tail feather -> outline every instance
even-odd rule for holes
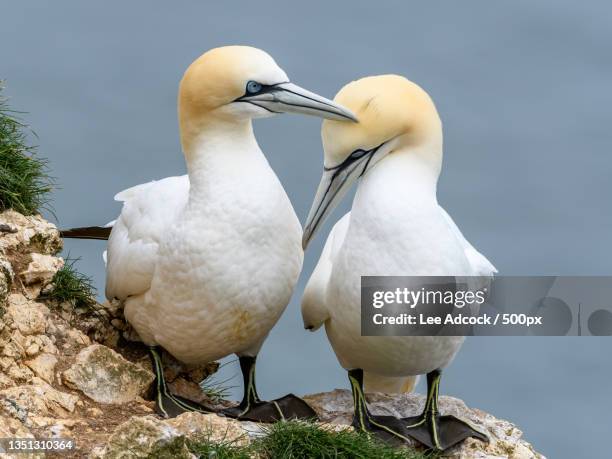
[[[60,230],[60,234],[62,238],[88,239],[101,240],[108,240],[112,229],[112,227],[106,227],[92,226],[90,227],[85,227],[73,228],[64,230]]]

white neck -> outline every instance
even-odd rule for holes
[[[442,161],[442,144],[438,143],[419,147],[405,147],[396,149],[383,158],[368,171],[361,180],[353,205],[353,212],[363,213],[376,218],[376,213],[383,214],[378,217],[388,219],[395,214],[400,216],[423,211],[437,205],[436,189]]]
[[[254,160],[258,161],[265,160],[255,138],[251,120],[235,122],[222,121],[208,124],[199,132],[184,150],[190,184],[190,197],[205,193],[223,177],[234,174],[238,174]]]

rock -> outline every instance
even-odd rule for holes
[[[31,432],[19,421],[13,418],[5,416],[0,416],[0,438],[34,438]]]
[[[13,438],[26,439],[33,439],[35,438],[31,431],[18,420],[8,417],[0,416],[0,438],[5,439]],[[16,454],[4,454],[1,445],[0,447],[0,459],[14,459],[12,458],[26,459],[43,458],[45,457],[44,453]]]
[[[58,419],[53,417],[39,416],[34,415],[29,417],[29,420],[33,428],[36,429],[37,434],[45,438],[71,438],[72,429],[78,424],[87,426],[87,422],[81,419]]]
[[[44,334],[46,327],[46,323],[49,310],[44,304],[30,301],[21,294],[10,294],[8,301],[9,305],[6,311],[4,319],[6,323],[11,324],[13,329],[18,329],[24,335]]]
[[[440,410],[442,414],[451,414],[468,421],[478,429],[487,433],[491,442],[487,444],[475,439],[470,439],[444,453],[444,458],[461,459],[492,459],[496,458],[525,459],[546,459],[541,454],[537,453],[529,443],[522,439],[522,432],[514,425],[507,421],[498,419],[491,415],[476,409],[469,409],[463,401],[450,396],[440,396]],[[309,395],[304,398],[317,413],[322,421],[342,425],[350,425],[352,419],[353,407],[351,391],[337,389],[331,392]],[[422,395],[413,393],[397,395],[389,395],[377,393],[367,394],[368,405],[373,414],[401,417],[414,416],[421,413],[426,398]]]
[[[3,224],[0,224],[0,233],[14,233],[18,232],[18,228],[17,228],[13,225],[5,223],[1,223]]]
[[[68,329],[65,335],[68,340],[79,346],[85,345],[86,346],[91,344],[91,340],[83,333],[77,329]]]
[[[31,360],[25,362],[26,365],[39,377],[45,381],[50,384],[54,381],[54,370],[58,360],[54,355],[44,353]]]
[[[36,252],[44,254],[52,255],[60,251],[63,245],[59,232],[55,226],[38,215],[32,216],[25,216],[11,210],[0,213],[0,224],[6,228],[10,228],[10,231],[4,232],[0,238],[0,252],[5,253],[10,251],[23,253]],[[12,231],[14,229],[18,231]]]
[[[180,396],[197,403],[202,403],[206,405],[208,401],[208,399],[204,393],[199,385],[193,382],[187,380],[182,377],[175,378],[175,380],[168,384],[170,391],[174,394]]]
[[[50,283],[57,271],[63,267],[64,263],[63,259],[48,255],[44,255],[36,253],[32,253],[31,256],[32,261],[28,265],[26,269],[20,273],[20,277],[27,286],[36,283],[42,283],[44,286]]]
[[[4,304],[6,301],[11,288],[14,276],[11,263],[4,259],[0,259],[0,320],[4,312]]]
[[[173,393],[189,400],[211,406],[216,404],[217,400],[210,400],[202,390],[199,384],[205,379],[216,372],[219,367],[219,363],[213,361],[198,367],[188,367],[178,361],[168,353],[164,351],[162,353],[162,360],[164,368],[164,377],[170,388]],[[153,371],[151,363],[149,358],[146,356],[138,361],[141,366]]]
[[[96,407],[89,407],[87,411],[90,416],[94,417],[98,417],[102,415],[103,415],[103,411],[100,409]]]
[[[4,372],[0,372],[0,390],[3,389],[14,386],[15,385],[12,379],[7,376]]]
[[[244,427],[248,427],[251,423],[240,422],[233,419],[220,416],[213,414],[206,414],[191,412],[162,422],[174,428],[181,434],[189,438],[194,439],[205,435],[211,442],[219,442],[224,441],[233,442],[237,445],[243,445],[247,444],[249,440]]]
[[[45,416],[53,415],[63,417],[74,411],[78,397],[74,395],[58,391],[41,379],[34,377],[31,384],[8,388],[0,391],[0,411],[6,415],[18,419],[27,425],[28,419],[30,415]]]
[[[25,354],[24,343],[25,345],[25,337],[21,334],[19,330],[15,330],[9,334],[5,334],[2,344],[2,355],[6,357],[10,358],[14,360],[19,360],[23,358]]]
[[[133,417],[125,423],[119,426],[109,438],[106,446],[96,457],[108,459],[135,457],[170,457],[180,459],[191,459],[192,457],[186,446],[184,437],[180,435],[178,431],[151,416],[152,417]]]
[[[24,366],[12,361],[9,367],[7,368],[6,373],[10,379],[17,383],[25,383],[30,382],[34,375],[32,371],[28,367]]]
[[[95,344],[82,350],[77,356],[74,364],[63,373],[63,381],[69,387],[82,391],[87,396],[98,403],[115,404],[127,403],[134,400],[145,393],[154,379],[153,373],[125,359],[116,352],[103,345]]]
[[[238,421],[213,414],[185,413],[173,419],[161,420],[153,416],[139,417],[134,417],[116,428],[109,438],[106,446],[93,457],[108,459],[128,457],[125,452],[129,450],[129,457],[159,457],[188,458],[193,457],[187,448],[186,441],[204,437],[212,441],[235,442],[239,445],[249,442],[247,432]]]
[[[32,343],[27,347],[25,351],[28,356],[33,356],[39,353],[40,349],[40,346],[36,343]]]

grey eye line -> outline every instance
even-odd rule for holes
[[[360,159],[367,154],[372,154],[366,163],[366,168],[369,164],[371,157],[386,143],[384,142],[371,150],[367,150],[359,149],[354,151],[340,164],[336,166],[332,167],[325,167],[324,165],[324,170],[329,171],[340,169],[344,169],[345,168],[352,163]]]

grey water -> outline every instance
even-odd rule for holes
[[[266,49],[298,84],[330,97],[349,80],[372,74],[400,73],[422,85],[436,101],[445,127],[445,163],[439,186],[439,199],[467,236],[505,275],[608,275],[612,273],[611,147],[612,63],[610,57],[612,3],[601,0],[574,2],[568,0],[435,2],[394,1],[310,2],[293,5],[275,0],[264,2],[130,1],[85,2],[66,0],[62,2],[4,2],[0,10],[0,78],[5,79],[12,104],[36,130],[40,154],[46,157],[60,186],[54,193],[54,211],[63,227],[101,224],[113,219],[120,210],[112,195],[130,185],[186,171],[178,142],[175,101],[178,81],[187,65],[204,50],[224,44],[249,44]],[[465,399],[466,403],[517,423],[537,449],[552,458],[603,457],[610,451],[604,440],[611,434],[611,340],[604,338],[482,338],[469,338],[442,381],[442,392]],[[263,397],[277,397],[290,390],[301,395],[348,385],[323,332],[312,334],[302,331],[299,298],[317,258],[333,217],[306,253],[303,275],[290,305],[262,350],[257,380]],[[255,127],[259,142],[285,187],[303,222],[320,177],[322,153],[317,119],[289,115],[258,121]],[[78,268],[91,276],[102,295],[104,283],[103,242],[67,241],[63,256],[81,257]],[[226,365],[224,375],[238,374],[236,363]],[[338,218],[350,207],[348,198],[334,217]]]

